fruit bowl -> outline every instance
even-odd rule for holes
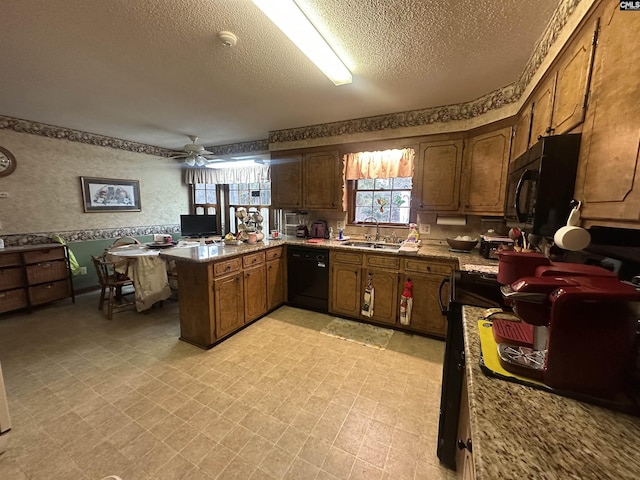
[[[446,240],[449,245],[453,250],[464,251],[470,251],[475,247],[478,242],[478,238],[464,237],[457,237],[455,238],[447,238]]]

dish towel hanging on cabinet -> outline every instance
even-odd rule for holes
[[[363,303],[362,307],[361,314],[366,317],[372,317],[374,310],[374,288],[372,282],[372,274],[368,274],[368,280],[365,289],[363,297]]]
[[[413,299],[412,288],[413,284],[410,278],[407,278],[407,280],[404,284],[404,290],[401,297],[400,302],[400,323],[403,325],[408,325],[410,324]]]

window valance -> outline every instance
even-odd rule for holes
[[[186,184],[230,184],[253,183],[263,183],[270,182],[270,165],[256,165],[247,167],[233,168],[185,168],[184,180]]]
[[[415,151],[411,148],[401,149],[397,149],[381,151],[352,153],[345,155],[345,177],[347,180],[370,179],[404,177],[410,177],[413,175]]]

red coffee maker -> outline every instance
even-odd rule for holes
[[[533,348],[520,347],[516,348],[507,344],[499,344],[500,361],[504,368],[517,374],[539,379],[552,388],[565,392],[574,392],[602,398],[611,398],[623,391],[630,374],[634,355],[640,293],[635,287],[621,282],[610,272],[598,267],[570,264],[553,264],[536,268],[533,276],[524,277],[508,285],[502,286],[503,295],[512,301],[515,313],[525,322],[535,325],[534,343]]]

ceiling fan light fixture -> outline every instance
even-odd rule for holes
[[[336,86],[352,83],[352,75],[345,65],[299,8],[293,0],[253,0],[253,3],[304,53]]]

